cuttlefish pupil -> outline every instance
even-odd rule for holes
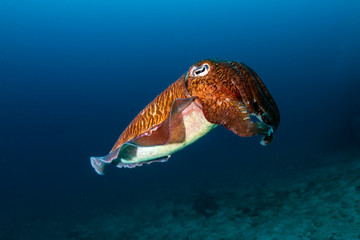
[[[280,115],[276,103],[262,81],[252,69],[244,64],[233,61],[224,61],[216,59],[209,59],[200,61],[191,66],[188,71],[161,93],[139,113],[122,133],[107,156],[101,157],[90,157],[91,163],[97,174],[104,174],[105,166],[110,163],[122,168],[131,168],[154,162],[164,162],[174,153],[189,145],[205,135],[217,126],[222,125],[229,130],[242,137],[248,137],[256,135],[262,135],[261,145],[268,145],[271,141],[280,121]]]
[[[198,67],[193,67],[193,69],[194,70],[190,71],[192,76],[194,77],[199,76],[204,76],[209,72],[210,68],[208,64],[203,64],[202,66]]]

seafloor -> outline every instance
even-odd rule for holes
[[[89,239],[130,240],[165,240],[169,239],[192,240],[218,240],[222,239],[231,240],[295,240],[299,239],[330,240],[351,240],[360,239],[360,155],[356,153],[343,153],[338,155],[324,156],[307,166],[303,164],[293,165],[264,174],[255,176],[251,179],[226,186],[220,183],[205,187],[199,186],[190,192],[182,191],[168,191],[158,195],[157,199],[144,199],[133,205],[129,204],[125,207],[119,207],[113,206],[111,210],[101,211],[103,204],[99,203],[96,209],[88,210],[94,212],[88,218],[73,220],[68,216],[58,215],[46,220],[42,219],[34,220],[10,230],[3,225],[1,240],[20,239],[51,239],[60,240],[64,239],[81,240]]]

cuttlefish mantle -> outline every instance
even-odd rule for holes
[[[120,136],[107,156],[101,157],[90,157],[91,163],[97,173],[103,175],[106,165],[111,163],[119,167],[131,168],[154,162],[164,162],[174,153],[189,145],[208,133],[218,125],[222,125],[239,136],[246,137],[257,135],[262,135],[261,145],[268,145],[271,141],[280,121],[280,115],[276,104],[266,87],[256,73],[249,67],[244,64],[233,61],[223,61],[216,59],[200,61],[191,66],[189,70],[160,94],[136,116]]]

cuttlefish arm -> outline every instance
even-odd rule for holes
[[[183,75],[158,96],[138,114],[120,136],[108,155],[101,157],[91,157],[91,163],[97,173],[103,174],[106,165],[111,163],[119,167],[132,168],[146,163],[166,161],[172,153],[176,152],[205,135],[218,125],[222,125],[239,136],[247,137],[260,134],[264,136],[261,142],[264,145],[271,142],[280,120],[279,111],[273,99],[263,83],[253,70],[247,66],[240,63],[213,59],[201,61],[195,64]]]
[[[263,135],[262,144],[265,145],[271,142],[280,120],[279,112],[274,100],[263,83],[253,70],[244,64],[235,62],[215,60],[206,60],[196,63],[190,70],[185,79],[189,94],[198,96],[202,104],[204,114],[207,120],[213,124],[222,125],[236,134],[243,137],[247,137],[257,135]],[[196,71],[201,71],[207,69],[208,73],[201,77],[196,76]]]

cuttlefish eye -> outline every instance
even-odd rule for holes
[[[196,77],[200,76],[204,76],[209,72],[210,68],[210,66],[206,63],[202,64],[202,65],[198,67],[194,66],[190,71],[191,76]]]

